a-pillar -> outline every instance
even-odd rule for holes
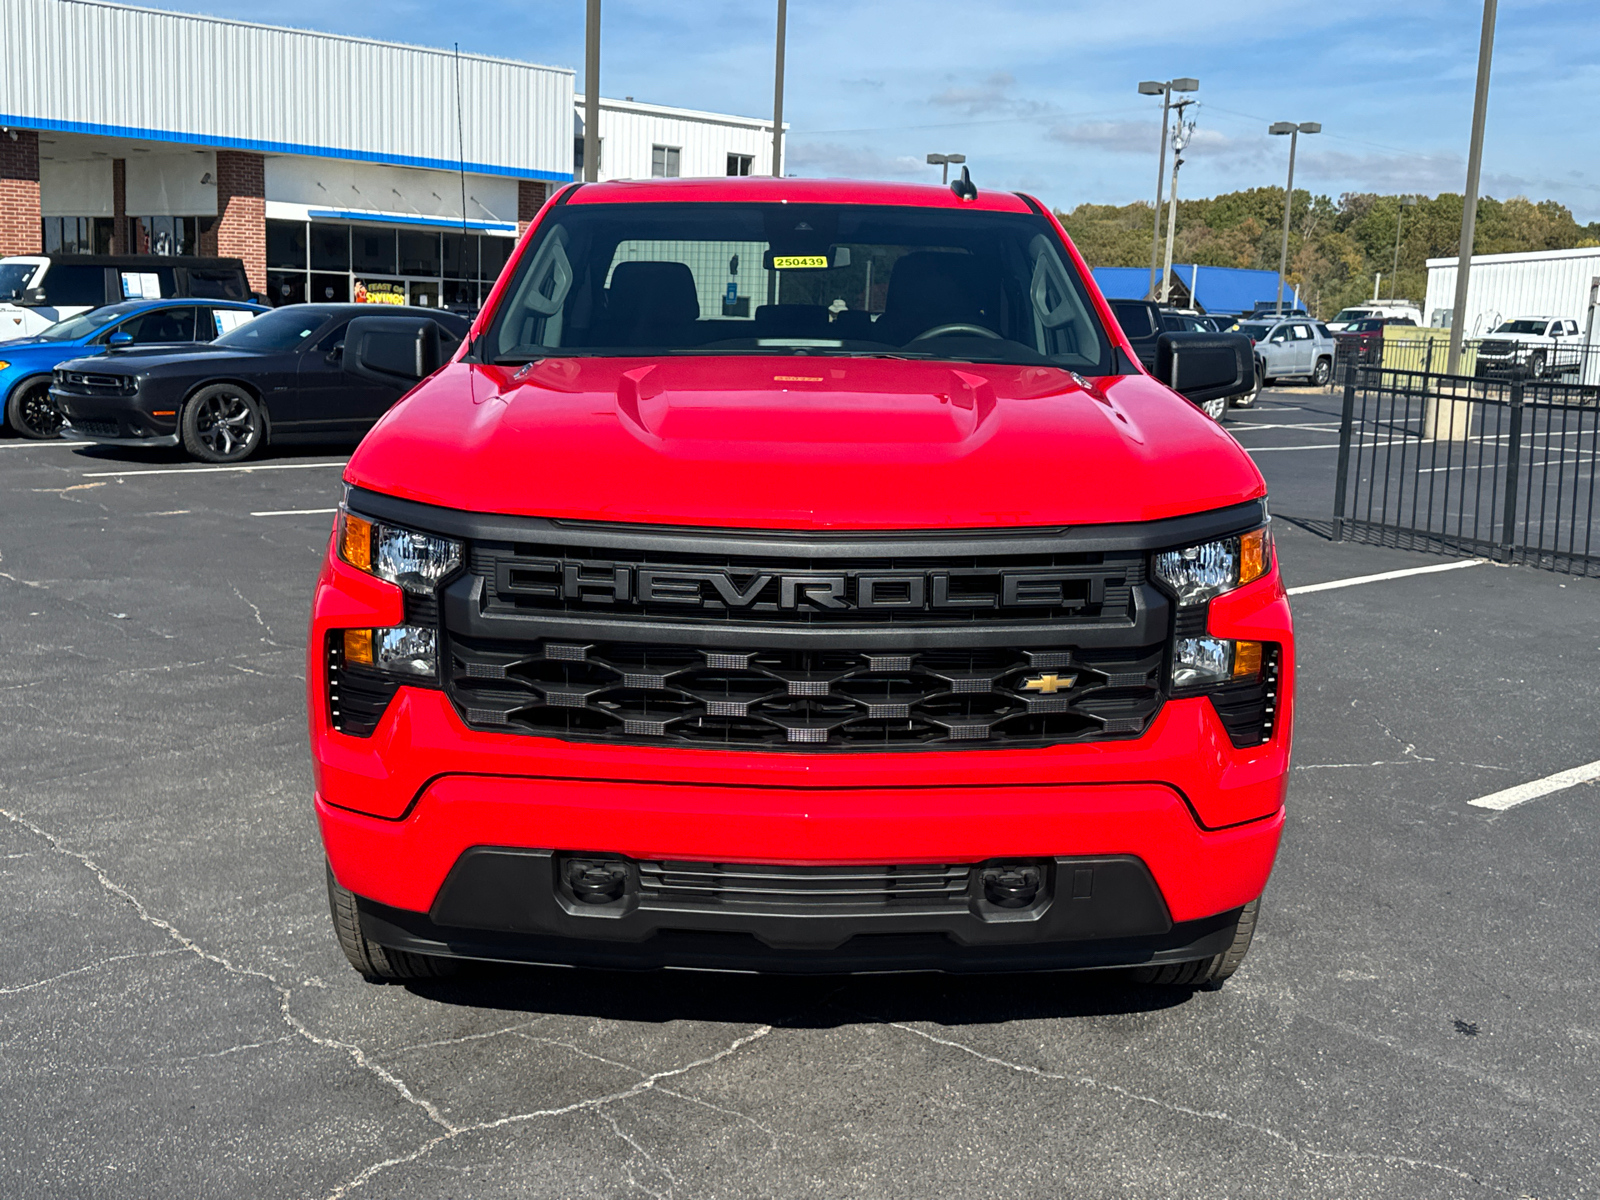
[[[216,153],[218,218],[215,229],[215,247],[203,246],[207,251],[223,257],[236,257],[243,261],[251,289],[257,293],[266,294],[266,243],[264,185],[264,157],[257,153],[219,149]]]
[[[523,179],[518,181],[518,210],[517,221],[519,238],[525,232],[549,196],[549,185],[543,182]]]
[[[42,251],[42,232],[38,135],[34,131],[10,129],[0,132],[0,255],[37,254]]]

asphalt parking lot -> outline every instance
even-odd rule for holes
[[[303,629],[345,451],[270,456],[254,469],[202,469],[164,452],[119,452],[0,440],[0,877],[7,891],[0,970],[0,1196],[15,1197],[489,1198],[575,1196],[1528,1197],[1600,1196],[1599,784],[1576,785],[1497,813],[1471,800],[1600,758],[1600,581],[1484,564],[1308,593],[1294,599],[1302,670],[1289,825],[1250,959],[1220,992],[1159,991],[1106,975],[813,979],[501,969],[411,988],[368,986],[345,963],[329,930],[303,726]],[[1229,424],[1269,477],[1284,575],[1296,587],[1461,560],[1326,541],[1339,397],[1307,388],[1271,392]]]

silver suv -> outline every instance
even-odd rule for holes
[[[1250,336],[1253,342],[1260,386],[1266,386],[1280,379],[1294,377],[1304,378],[1319,386],[1325,386],[1331,379],[1335,352],[1334,338],[1325,325],[1306,317],[1291,317],[1275,320],[1270,318],[1241,321],[1233,330]]]

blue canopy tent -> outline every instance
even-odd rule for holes
[[[1278,279],[1276,271],[1219,267],[1190,264],[1173,264],[1170,302],[1176,307],[1196,307],[1206,312],[1235,314],[1249,312],[1259,301],[1270,301],[1276,299]],[[1149,270],[1145,267],[1104,267],[1091,270],[1096,282],[1108,299],[1144,299],[1149,291]],[[1284,308],[1300,307],[1298,288],[1286,284],[1284,294]]]

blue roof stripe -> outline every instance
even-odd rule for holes
[[[476,174],[570,183],[572,175],[568,173],[421,157],[325,147],[296,143],[226,137],[96,123],[63,121],[0,113],[0,125],[11,128],[88,134],[99,136],[132,138],[217,148],[297,155],[452,171],[464,170]]]

